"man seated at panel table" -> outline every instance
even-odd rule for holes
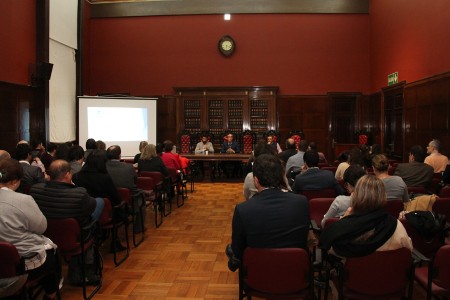
[[[213,145],[209,140],[208,142],[208,138],[206,135],[202,135],[201,137],[201,141],[198,143],[197,144],[194,152],[196,153],[194,154],[201,154],[214,153],[214,150]]]
[[[226,137],[226,141],[222,144],[222,147],[220,152],[224,154],[233,154],[240,153],[240,149],[239,145],[235,140],[234,142],[234,138],[233,134],[229,133]],[[239,171],[241,166],[239,161],[235,161],[223,162],[223,160],[220,164],[221,168],[224,172],[227,177],[236,177]]]

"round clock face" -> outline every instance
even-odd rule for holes
[[[235,47],[235,43],[232,37],[225,35],[219,40],[218,47],[220,52],[225,56],[229,56],[234,53]]]

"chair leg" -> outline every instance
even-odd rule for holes
[[[164,217],[165,217],[171,214],[172,210],[172,207],[171,198],[170,198],[168,193],[167,192],[163,192],[162,195],[163,211]],[[168,210],[167,208],[168,205]]]
[[[117,266],[124,262],[129,256],[130,249],[129,245],[128,230],[128,226],[125,222],[121,224],[116,224],[113,226],[112,233],[112,243],[115,243],[118,238],[118,228],[122,226],[124,227],[126,243],[126,252],[123,257],[119,260],[118,258],[117,251],[116,247],[113,247],[113,257],[115,265]]]
[[[153,202],[153,206],[155,215],[155,227],[157,228],[162,224],[163,220],[163,206],[164,206],[163,202],[159,197],[159,193]],[[159,219],[160,221],[158,223],[158,216],[159,214]]]

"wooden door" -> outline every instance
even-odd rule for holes
[[[391,87],[383,89],[384,109],[384,152],[389,155],[390,158],[402,161],[403,159],[404,148],[403,113],[403,98],[404,82]]]

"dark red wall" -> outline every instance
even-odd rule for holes
[[[29,64],[34,64],[36,55],[36,5],[35,0],[1,0],[0,6],[0,81],[15,83],[24,85],[28,85]]]
[[[173,86],[280,86],[280,94],[323,94],[329,91],[352,91],[369,92],[370,79],[369,56],[369,15],[338,15],[322,14],[300,15],[278,14],[266,15],[233,15],[230,22],[223,21],[223,15],[144,17],[101,19],[91,19],[88,25],[89,46],[86,50],[87,61],[85,94],[91,94],[114,92],[125,92],[135,95],[173,94]],[[237,45],[235,54],[229,58],[223,57],[216,48],[221,35],[230,34],[235,40]]]
[[[437,0],[433,1],[423,0],[410,0],[380,1],[372,0],[370,4],[371,49],[370,53],[372,78],[371,83],[371,91],[377,91],[387,85],[387,75],[394,72],[399,72],[399,81],[411,82],[449,71],[450,67],[450,2],[446,0]]]

